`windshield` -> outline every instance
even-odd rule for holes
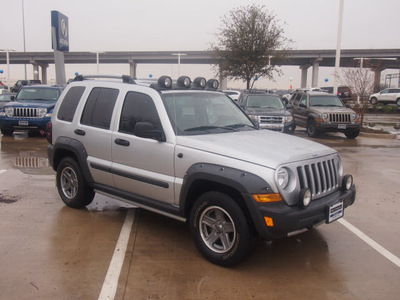
[[[336,96],[332,95],[333,96],[310,96],[310,106],[320,106],[339,107],[344,107],[344,106],[341,100]]]
[[[58,89],[50,88],[24,88],[26,89],[21,89],[21,90],[18,94],[16,99],[19,101],[24,100],[30,100],[51,101],[57,101],[58,98],[60,93]]]
[[[275,96],[265,95],[249,95],[247,99],[247,106],[250,107],[256,107],[269,108],[275,110],[280,110],[284,109],[283,103],[282,102],[279,97]]]
[[[198,91],[200,92],[193,92],[171,93],[163,94],[163,100],[171,122],[177,135],[187,135],[229,132],[239,130],[247,130],[251,128],[255,129],[254,125],[238,106],[227,96],[221,93]]]

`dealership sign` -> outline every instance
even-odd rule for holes
[[[51,19],[52,33],[53,31],[52,38],[52,46],[53,50],[57,50],[67,52],[69,51],[69,36],[68,19],[69,18],[57,11],[51,11]]]

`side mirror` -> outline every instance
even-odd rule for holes
[[[288,103],[285,105],[286,109],[293,109],[293,105],[290,103]]]
[[[159,129],[155,129],[155,127],[152,123],[148,122],[139,122],[135,124],[134,134],[139,137],[154,139],[161,142],[165,142],[166,140],[165,136],[163,131]]]
[[[11,102],[12,101],[15,101],[15,96],[14,95],[10,97]]]

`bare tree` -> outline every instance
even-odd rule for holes
[[[275,59],[282,59],[287,56],[288,44],[291,41],[283,36],[284,31],[278,23],[275,15],[268,12],[264,6],[253,5],[245,7],[241,7],[231,10],[222,19],[222,25],[219,31],[217,44],[211,46],[215,56],[217,65],[215,69],[217,74],[222,75],[234,80],[241,80],[245,81],[247,85],[247,89],[251,89],[257,79],[262,77],[270,79],[273,79],[273,72],[281,73],[280,69],[274,63]]]
[[[372,93],[374,88],[374,74],[368,63],[366,67],[350,68],[342,69],[342,74],[341,78],[343,83],[344,84],[351,87],[353,91],[353,95],[357,95],[359,103],[355,106],[355,110],[360,114],[361,120],[361,125],[363,122],[364,116],[368,108],[369,102],[369,97]]]

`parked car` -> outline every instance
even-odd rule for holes
[[[48,146],[47,150],[49,162],[56,174],[56,184],[61,199],[68,207],[83,208],[92,202],[96,192],[112,196],[142,208],[188,223],[195,244],[202,255],[213,263],[228,267],[239,263],[252,249],[253,242],[256,237],[269,240],[286,237],[324,223],[330,223],[342,217],[346,208],[355,203],[356,189],[351,175],[344,175],[341,160],[336,150],[302,138],[258,129],[238,106],[223,93],[218,91],[218,81],[199,78],[180,77],[175,84],[169,76],[161,76],[156,83],[145,85],[127,76],[122,77],[120,82],[115,81],[115,75],[106,80],[102,75],[100,79],[80,77],[68,85],[57,103],[49,125]]]
[[[352,99],[352,95],[351,88],[347,86],[338,86],[337,94],[344,102],[348,101]],[[326,91],[330,93],[333,93],[334,88],[332,87],[321,87],[321,90]]]
[[[240,91],[232,90],[223,90],[224,93],[229,96],[232,100],[237,101],[238,101],[239,97],[241,93]]]
[[[23,86],[27,86],[37,84],[41,84],[41,81],[39,80],[18,80],[15,84],[15,85],[11,87],[11,92],[16,93],[18,93]]]
[[[7,88],[9,87],[1,82],[3,81],[0,81],[0,90],[4,89],[5,90],[9,89]]]
[[[5,105],[11,101],[13,97],[15,97],[16,94],[14,93],[1,93],[0,96],[0,109],[4,107]]]
[[[361,124],[359,116],[352,110],[346,107],[342,100],[337,96],[332,94],[321,92],[298,92],[295,97],[292,97],[292,110],[296,126],[301,126],[306,128],[307,132],[310,137],[317,137],[320,133],[327,132],[343,132],[347,138],[355,138],[359,135]]]
[[[370,95],[369,102],[374,105],[381,103],[384,104],[398,104],[396,105],[400,107],[400,88],[387,88],[377,93]]]
[[[0,111],[0,123],[1,133],[4,135],[12,135],[15,129],[30,130],[35,130],[44,135],[46,132],[47,124],[50,120],[54,107],[64,87],[58,86],[36,85],[34,86],[23,86],[15,98],[15,99],[4,106]]]
[[[287,110],[279,95],[272,94],[265,92],[243,92],[239,98],[238,103],[239,105],[254,122],[258,125],[260,129],[267,129],[291,134],[295,131],[295,126],[292,114],[291,112]]]

